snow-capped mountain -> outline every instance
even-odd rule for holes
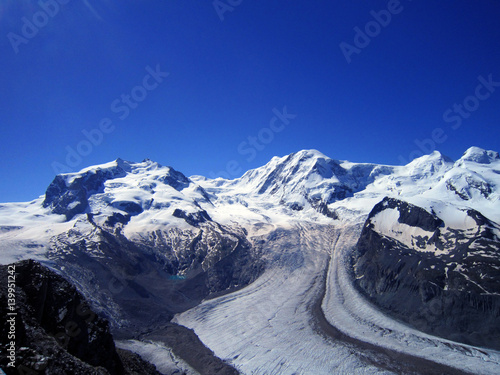
[[[112,324],[114,332],[124,338],[136,338],[119,344],[142,353],[151,347],[145,341],[166,342],[153,334],[172,320],[194,330],[203,343],[218,356],[243,373],[364,373],[428,371],[439,373],[475,372],[492,374],[500,372],[499,322],[500,316],[500,156],[495,152],[472,147],[456,162],[435,151],[402,167],[334,160],[315,150],[305,150],[273,160],[235,180],[211,179],[200,176],[187,177],[180,172],[147,159],[139,163],[119,160],[56,176],[42,197],[27,203],[0,204],[0,259],[3,264],[29,258],[38,260],[72,282]]]
[[[1,206],[4,223],[13,227],[33,223],[39,226],[41,222],[60,223],[69,222],[90,213],[96,223],[112,226],[119,222],[130,233],[158,227],[162,229],[169,225],[179,227],[183,225],[214,220],[224,224],[231,223],[234,217],[240,223],[287,221],[294,219],[321,220],[324,216],[335,219],[338,211],[345,217],[346,209],[360,215],[367,215],[373,206],[386,196],[399,197],[430,209],[433,201],[463,208],[477,209],[496,222],[500,221],[500,212],[495,205],[499,197],[498,188],[500,159],[498,153],[471,147],[456,163],[436,151],[417,159],[405,166],[390,166],[334,160],[315,150],[305,150],[281,158],[275,157],[265,166],[249,171],[236,180],[210,179],[200,176],[186,177],[180,172],[147,159],[137,164],[121,160],[86,168],[80,172],[58,175],[47,189],[45,195],[30,203],[8,203]]]

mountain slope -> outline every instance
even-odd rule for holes
[[[367,220],[357,244],[357,250],[353,255],[353,267],[357,285],[367,296],[388,313],[425,332],[473,345],[500,349],[500,228],[473,209],[455,214],[462,217],[465,225],[459,228],[453,228],[436,215],[400,200],[388,198],[375,206]]]

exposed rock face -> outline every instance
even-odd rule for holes
[[[48,187],[45,195],[45,199],[43,203],[43,207],[50,207],[53,213],[65,215],[67,220],[72,219],[76,214],[83,213],[88,207],[88,200],[91,195],[101,191],[104,187],[104,183],[107,179],[123,176],[127,173],[122,167],[118,166],[116,168],[108,170],[101,169],[94,171],[85,173],[80,176],[68,181],[61,175],[56,176],[52,183]]]
[[[180,209],[175,209],[173,213],[174,218],[175,217],[184,219],[187,223],[193,226],[197,226],[201,223],[208,221],[211,221],[211,219],[207,212],[203,210],[198,212],[192,213],[188,213]]]
[[[89,214],[86,220],[79,220],[73,229],[54,238],[49,253],[50,258],[85,295],[90,296],[94,308],[109,319],[113,328],[120,328],[121,332],[138,333],[159,322],[166,322],[175,314],[197,305],[202,299],[247,285],[253,281],[263,272],[264,264],[258,253],[246,239],[244,231],[225,227],[213,222],[200,220],[190,229],[172,228],[168,230],[157,230],[143,233],[139,238],[129,239],[121,234],[122,227],[119,223],[112,227],[98,226]]]
[[[92,311],[87,302],[77,290],[63,278],[36,262],[30,260],[14,264],[16,275],[16,329],[15,333],[17,369],[7,366],[8,360],[4,354],[0,357],[0,366],[10,374],[100,374],[104,375],[135,374],[127,365],[141,366],[141,374],[160,375],[153,366],[143,361],[137,356],[122,352],[127,359],[125,366],[115,348],[108,322]],[[3,281],[0,286],[0,310],[3,317],[7,317],[7,282],[8,266],[0,266],[0,279]],[[8,346],[7,333],[10,327],[4,318],[0,326],[2,350]]]
[[[374,207],[366,222],[353,257],[353,264],[357,287],[377,305],[390,314],[426,332],[464,343],[500,349],[500,298],[499,292],[500,268],[500,241],[496,235],[498,228],[477,211],[469,210],[465,213],[475,225],[466,229],[453,229],[447,226],[443,220],[421,208],[399,200],[387,198]]]
[[[386,198],[382,202],[375,206],[370,214],[370,218],[385,210],[396,209],[399,213],[398,222],[413,227],[418,227],[429,232],[434,232],[444,225],[443,221],[422,208],[415,206],[403,201],[395,199]]]

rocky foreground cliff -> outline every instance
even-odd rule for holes
[[[131,375],[135,374],[160,375],[153,365],[149,364],[137,355],[125,350],[117,349],[110,331],[109,323],[94,312],[85,299],[73,286],[60,276],[35,261],[28,260],[6,266],[0,266],[0,313],[3,318],[0,329],[2,353],[0,357],[0,366],[8,374],[68,374]],[[9,295],[7,285],[8,275],[15,275],[14,283],[16,292],[13,305],[8,303]],[[14,352],[14,361],[8,357]],[[6,318],[13,319],[14,325]],[[15,351],[11,351],[13,342]],[[8,309],[12,305],[16,309]]]

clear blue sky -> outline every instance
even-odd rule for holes
[[[314,147],[332,158],[397,165],[419,154],[415,140],[423,142],[422,149],[437,149],[456,160],[471,145],[500,151],[498,132],[500,116],[500,87],[482,83],[477,77],[500,82],[500,2],[496,0],[443,0],[436,2],[413,0],[390,1],[284,1],[219,0],[217,13],[212,0],[58,0],[46,0],[45,10],[34,0],[4,0],[0,2],[0,179],[0,201],[29,201],[44,193],[56,172],[55,166],[67,165],[68,149],[74,150],[72,171],[118,158],[139,162],[147,157],[189,175],[198,174],[213,176],[222,171],[234,177],[267,162],[271,157]],[[275,116],[274,108],[282,112],[285,105],[290,119],[269,123]],[[390,22],[385,11],[376,25],[372,11],[392,10]],[[368,46],[364,37],[356,37],[355,27],[371,34]],[[346,58],[340,43],[358,49]],[[147,67],[170,74],[151,77]],[[90,144],[82,131],[93,133],[95,145]],[[128,102],[121,96],[135,94]],[[98,129],[102,121],[105,133]]]

